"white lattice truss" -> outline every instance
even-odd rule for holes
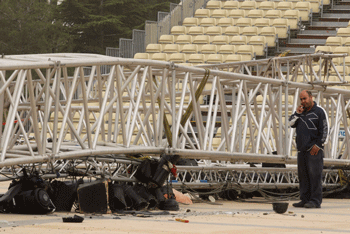
[[[329,115],[330,133],[329,143],[325,146],[325,165],[345,167],[350,164],[349,130],[350,90],[344,74],[339,73],[333,63],[332,58],[346,55],[317,54],[289,57],[277,57],[270,59],[236,63],[190,67],[160,61],[125,59],[91,54],[40,54],[4,56],[0,61],[0,120],[3,126],[0,130],[0,140],[1,152],[0,164],[2,175],[0,179],[6,179],[3,175],[19,176],[22,165],[33,165],[44,174],[64,173],[72,162],[80,160],[87,171],[94,169],[113,178],[118,177],[117,165],[103,162],[106,156],[112,161],[124,156],[139,154],[157,156],[163,153],[179,155],[184,158],[201,159],[204,166],[210,167],[215,164],[227,167],[229,171],[235,170],[232,166],[238,163],[261,162],[295,164],[297,155],[294,139],[295,131],[288,126],[288,116],[297,108],[300,91],[304,89],[312,90],[315,101],[325,109]],[[208,70],[209,78],[199,99],[195,102],[196,90]],[[189,119],[183,117],[193,99],[193,111],[189,112]],[[271,183],[264,180],[260,183]],[[338,183],[335,179],[330,183]],[[296,171],[294,166],[290,170]]]

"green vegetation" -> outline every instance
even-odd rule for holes
[[[50,5],[47,0],[0,0],[0,54],[60,53],[63,52],[94,53],[105,54],[105,47],[118,47],[119,38],[131,38],[133,29],[144,29],[145,20],[156,20],[158,11],[169,11],[170,2],[177,3],[181,0],[65,0],[62,4],[58,5],[56,0],[52,0]]]

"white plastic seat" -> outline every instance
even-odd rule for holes
[[[207,63],[210,64],[218,64],[223,63],[223,56],[220,54],[210,54],[207,59]]]
[[[339,28],[337,31],[337,37],[350,37],[350,28]]]
[[[246,17],[245,16],[245,11],[241,9],[233,9],[235,10],[231,10],[228,15],[228,17],[233,19],[234,23],[235,24],[238,19]]]
[[[210,43],[217,45],[225,45],[229,43],[229,36],[223,35],[217,35],[219,36],[214,36],[212,42]]]
[[[253,26],[249,27],[244,27],[242,32],[241,34],[242,36],[246,36],[247,37],[247,41],[249,41],[252,36],[254,36],[258,35],[258,28]]]
[[[268,45],[268,47],[276,47],[276,28],[274,27],[263,27],[260,32],[261,37],[262,36],[265,36],[266,41]]]
[[[211,36],[221,35],[222,33],[222,28],[219,26],[210,26],[212,27],[208,27],[206,30],[206,33],[204,34]]]
[[[237,1],[227,1],[223,3],[222,8],[223,9],[230,10],[234,9],[238,9],[239,7],[239,2]]]
[[[247,14],[249,11],[257,8],[257,5],[255,1],[243,1],[241,4],[240,9],[244,10],[246,15],[247,15]]]
[[[299,17],[300,19],[299,11],[297,10],[289,10],[285,11],[283,18],[288,19],[288,22],[291,30],[297,30],[299,27]]]
[[[211,11],[208,9],[197,9],[195,12],[194,17],[199,18],[206,18],[211,16]]]
[[[271,23],[270,20],[271,19],[265,18],[260,18],[256,19],[254,26],[257,27],[258,34],[260,34],[263,27],[269,27]]]
[[[198,18],[190,17],[186,17],[183,21],[182,25],[188,27],[193,26],[197,26],[199,25],[199,21]]]
[[[302,21],[309,21],[310,17],[310,15],[311,3],[309,2],[299,2],[295,5],[294,9],[299,11],[299,15],[300,15]]]
[[[181,53],[174,53],[169,56],[169,61],[176,63],[184,63],[186,62],[186,58],[185,54]]]
[[[217,22],[216,24],[216,19],[214,18],[205,18],[201,19],[201,20],[199,25],[203,27],[216,26]]]
[[[240,35],[240,28],[237,26],[229,26],[231,27],[227,27],[225,30],[224,35],[233,36]]]
[[[156,53],[152,55],[152,60],[163,61],[168,61],[168,55],[165,53]]]
[[[220,1],[208,1],[206,7],[206,9],[221,9],[222,5],[222,2]]]
[[[162,52],[162,48],[161,44],[148,44],[146,48],[146,52],[149,53],[158,53]]]
[[[180,47],[179,44],[166,44],[163,48],[163,52],[166,53],[170,54],[171,53],[178,53],[180,51]]]
[[[227,17],[228,13],[228,11],[224,9],[216,9],[212,11],[211,17],[214,18],[223,18]]]
[[[293,8],[293,6],[292,2],[282,1],[283,2],[279,2],[276,6],[275,9],[277,10],[281,10],[282,14],[283,17],[285,11],[290,10],[294,9]]]
[[[192,26],[194,27],[190,27],[187,34],[192,36],[197,35],[203,35],[204,33],[204,27],[198,26]]]
[[[254,47],[251,45],[240,45],[238,48],[236,53],[241,55],[242,57],[242,61],[246,61],[253,60],[255,58],[254,53]]]
[[[282,16],[282,11],[280,10],[268,10],[265,14],[265,18],[274,19],[283,17]]]
[[[246,45],[247,43],[247,37],[245,36],[239,35],[237,36],[233,36],[230,41],[230,44],[233,45]]]
[[[266,53],[267,47],[266,38],[263,36],[252,36],[248,42],[248,45],[253,45],[254,47],[254,51],[256,56],[264,56],[268,55]]]
[[[134,59],[150,59],[150,55],[147,53],[137,53],[134,55]]]
[[[288,38],[288,28],[289,22],[288,24],[288,19],[283,19],[283,18],[281,19],[274,19],[272,23],[272,26],[276,28],[276,34],[277,34],[279,39],[284,39]]]
[[[243,61],[242,59],[242,55],[236,54],[230,54],[232,55],[227,55],[224,60],[225,63],[238,62]]]

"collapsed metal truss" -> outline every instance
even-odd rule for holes
[[[294,131],[288,127],[288,116],[296,109],[301,89],[309,89],[313,91],[315,99],[328,113],[330,126],[330,139],[325,149],[325,165],[346,166],[350,165],[350,149],[348,144],[350,136],[349,123],[348,119],[350,90],[345,75],[339,73],[333,63],[332,58],[345,55],[316,54],[227,64],[188,67],[166,62],[117,58],[90,54],[42,54],[4,56],[0,61],[0,119],[3,124],[0,134],[1,157],[0,162],[1,172],[5,173],[0,179],[6,179],[5,174],[11,172],[13,176],[18,176],[23,165],[35,165],[42,174],[70,174],[62,165],[81,159],[85,164],[85,172],[98,168],[99,176],[109,175],[101,163],[107,155],[115,160],[122,155],[131,155],[140,154],[152,156],[158,156],[163,153],[179,155],[184,158],[193,158],[198,159],[209,168],[215,163],[228,168],[236,164],[243,164],[247,162],[264,162],[296,164],[296,149],[294,141]],[[202,92],[197,93],[205,74],[209,75]],[[273,184],[278,187],[281,182],[262,180],[258,184]],[[247,176],[243,183],[254,183]],[[324,183],[337,184],[337,179]],[[288,184],[294,184],[296,180],[290,178]],[[252,169],[244,169],[249,176]],[[118,174],[112,175],[115,180]],[[211,178],[225,178],[215,176]]]

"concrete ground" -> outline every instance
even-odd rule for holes
[[[350,233],[350,200],[344,199],[324,199],[321,209],[294,208],[292,205],[295,201],[290,201],[288,211],[284,214],[278,214],[273,211],[272,204],[267,203],[263,198],[255,198],[245,201],[227,201],[219,200],[214,203],[196,203],[192,205],[180,205],[180,210],[175,212],[171,211],[169,215],[152,215],[149,217],[143,217],[130,215],[118,215],[108,214],[99,216],[78,214],[86,219],[81,223],[63,223],[62,217],[72,217],[75,213],[56,212],[48,215],[34,215],[0,214],[0,232],[11,233],[59,234],[72,233],[76,234],[95,233],[191,233],[235,233],[239,234],[262,233],[303,233],[307,234],[318,233]],[[175,221],[176,218],[188,220],[188,223]],[[4,189],[8,189],[0,186],[0,190]]]

